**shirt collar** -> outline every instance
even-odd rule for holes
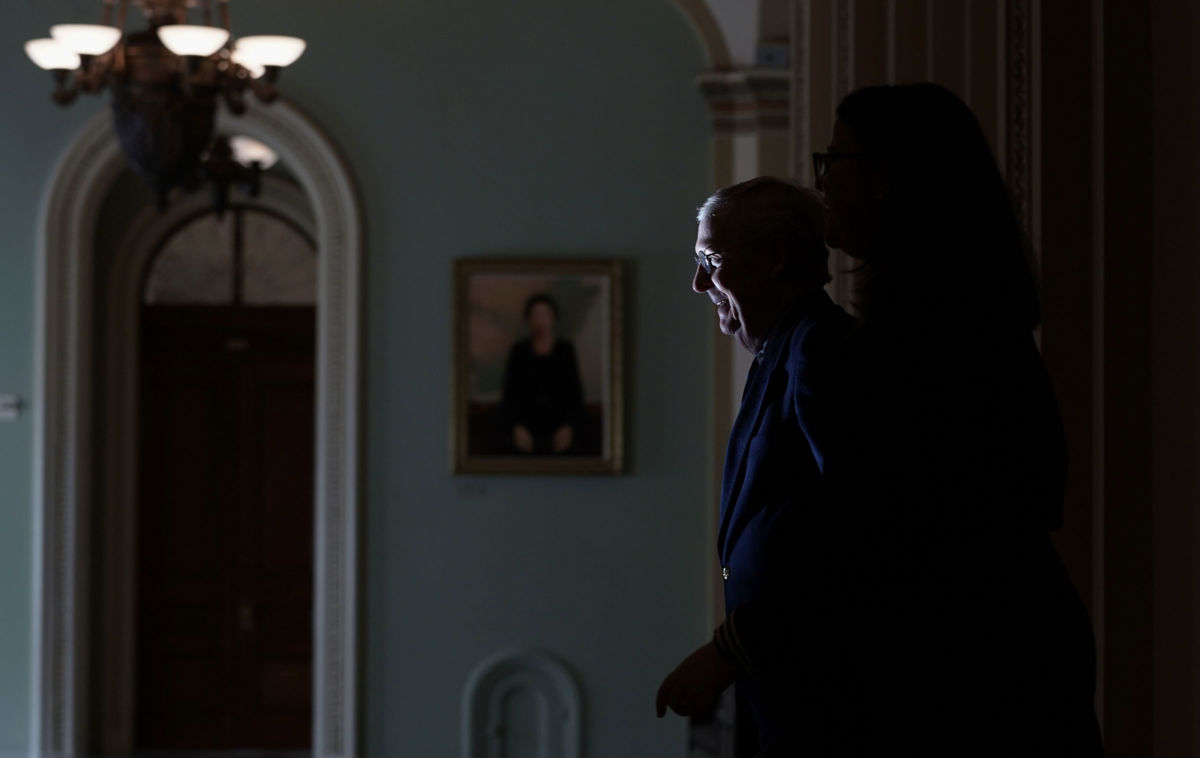
[[[823,288],[819,288],[796,299],[776,321],[768,332],[759,350],[755,355],[755,361],[761,366],[765,365],[778,353],[783,342],[782,333],[798,320],[801,314],[809,309],[814,302],[825,293]]]

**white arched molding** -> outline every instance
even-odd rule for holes
[[[722,70],[730,67],[732,63],[729,47],[726,41],[729,29],[723,27],[712,6],[713,0],[674,0],[674,3],[690,22],[700,38],[709,57],[709,65],[716,70]],[[736,14],[722,14],[728,17],[736,18]],[[717,10],[722,9],[719,2]]]
[[[35,476],[33,490],[34,535],[31,730],[31,753],[34,757],[79,755],[87,725],[84,703],[87,691],[85,642],[87,638],[89,469],[91,334],[89,330],[92,273],[91,258],[97,215],[106,190],[120,171],[120,155],[107,120],[92,119],[55,167],[43,201],[37,239],[35,370],[35,386],[40,393],[33,407]]]
[[[125,164],[106,112],[90,120],[53,170],[42,206],[38,238],[36,372],[41,394],[35,406],[33,690],[31,755],[69,758],[87,755],[88,579],[92,396],[92,266],[96,224],[104,197]],[[313,755],[350,758],[358,751],[357,703],[361,333],[363,233],[359,202],[349,172],[332,144],[308,118],[284,102],[219,121],[219,130],[245,134],[270,144],[293,173],[311,205],[318,259],[317,372],[314,591]],[[131,412],[128,394],[118,412]],[[128,469],[114,478],[130,482]]]

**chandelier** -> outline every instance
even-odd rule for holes
[[[218,211],[224,208],[230,185],[238,185],[255,195],[263,158],[254,152],[240,154],[234,141],[214,137],[216,107],[221,100],[232,114],[245,113],[247,89],[265,104],[278,99],[276,84],[280,69],[294,62],[305,50],[304,40],[276,35],[247,36],[231,41],[228,0],[132,0],[142,8],[147,28],[126,33],[124,27],[130,0],[121,0],[114,16],[114,0],[103,0],[101,24],[62,24],[51,27],[51,37],[28,41],[24,47],[31,60],[54,75],[53,101],[66,107],[81,93],[94,94],[111,89],[115,132],[122,150],[134,168],[151,183],[162,209],[172,188],[194,189],[203,181],[211,182]],[[203,18],[200,24],[188,23],[189,10],[198,7]],[[220,23],[214,26],[214,3]]]

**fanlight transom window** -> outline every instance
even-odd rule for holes
[[[281,306],[316,305],[316,251],[312,240],[295,225],[275,213],[252,207],[233,207],[221,215],[211,212],[190,218],[166,236],[149,267],[143,292],[143,305]]]

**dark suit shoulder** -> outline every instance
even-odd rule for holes
[[[820,356],[837,357],[858,325],[855,319],[830,299],[823,290],[814,295],[798,309],[786,335],[784,335],[791,361],[812,359]]]

